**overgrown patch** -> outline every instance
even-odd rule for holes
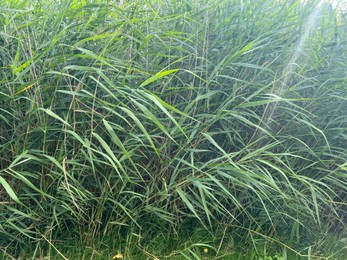
[[[346,36],[344,12],[336,12],[327,1],[312,1],[304,4],[299,1],[230,1],[119,1],[24,1],[0,1],[0,75],[0,185],[0,246],[4,258],[33,257],[106,259],[119,251],[127,258],[210,259],[228,257],[256,259],[316,257],[337,257],[345,248],[347,139]],[[71,249],[65,242],[65,238],[73,244]]]

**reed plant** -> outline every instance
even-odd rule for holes
[[[1,0],[0,5],[0,185],[0,248],[4,258],[41,257],[107,259],[118,251],[128,258],[155,257],[174,259],[211,259],[253,248],[254,257],[266,254],[261,249],[267,245],[274,253],[292,257],[337,256],[345,245],[341,242],[329,247],[331,241],[341,241],[346,230],[347,100],[346,74],[347,68],[346,19],[342,12],[336,12],[327,1],[311,1],[304,3],[298,0],[278,1],[274,0],[150,1],[63,0],[57,1]],[[85,253],[96,244],[100,245],[97,252]],[[64,241],[80,249],[71,249]]]

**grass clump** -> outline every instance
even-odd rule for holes
[[[118,252],[126,258],[219,259],[270,259],[277,255],[277,259],[308,257],[335,257],[343,253],[346,216],[346,160],[347,134],[346,41],[345,16],[323,1],[312,1],[304,4],[299,1],[119,1],[24,1],[0,1],[1,46],[0,135],[0,181],[2,188],[0,209],[0,249],[5,258],[29,257],[110,259]],[[332,247],[327,246],[331,241],[341,241]]]

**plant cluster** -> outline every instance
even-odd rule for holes
[[[345,232],[346,217],[347,137],[347,43],[346,18],[323,0],[304,3],[300,1],[252,0],[113,1],[71,0],[49,1],[1,0],[0,7],[0,187],[0,248],[4,256],[18,257],[28,242],[32,243],[34,255],[44,247],[64,257],[61,241],[68,237],[84,245],[93,243],[95,238],[113,243],[133,245],[149,256],[157,250],[153,241],[171,241],[189,238],[203,254],[202,247],[214,258],[235,250],[239,244],[257,248],[266,241],[297,255],[337,253],[344,245],[323,249],[331,235]],[[199,255],[188,246],[181,250],[168,246],[167,251],[196,259]],[[116,246],[111,250],[121,250],[127,258],[132,254]]]

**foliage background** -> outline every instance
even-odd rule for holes
[[[0,209],[0,247],[4,257],[16,257],[29,250],[33,256],[55,255],[66,258],[70,254],[86,255],[89,247],[95,246],[101,257],[110,257],[115,250],[123,251],[127,257],[136,255],[200,258],[198,247],[209,246],[211,257],[218,257],[251,247],[259,254],[259,247],[301,255],[326,255],[338,253],[344,245],[337,242],[345,232],[347,119],[346,56],[346,20],[343,13],[336,13],[328,2],[313,1],[303,4],[299,1],[226,1],[133,1],[118,3],[114,1],[9,1],[0,1],[0,54],[1,58],[0,121],[0,182],[2,186]],[[78,242],[70,248],[64,243],[65,239]]]

